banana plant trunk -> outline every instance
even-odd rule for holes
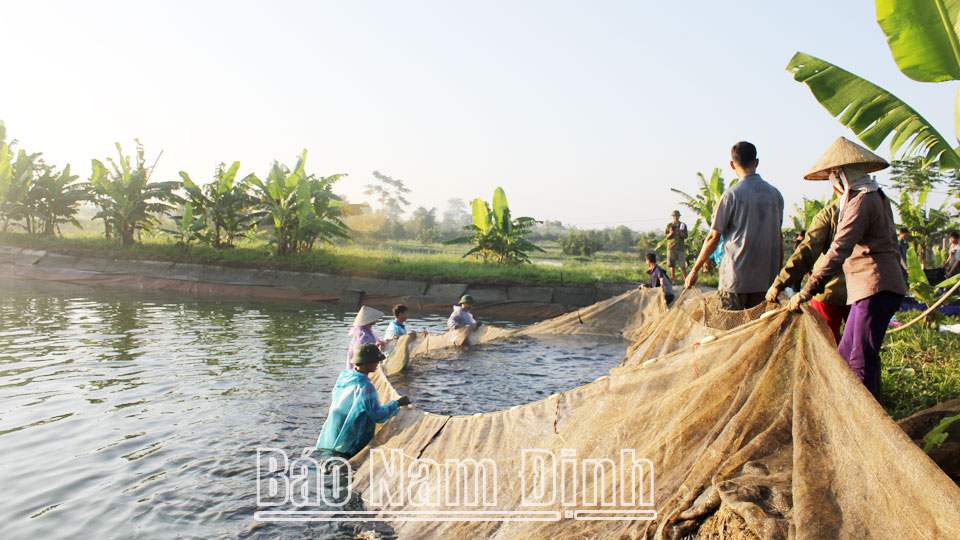
[[[127,224],[120,224],[120,231],[121,245],[125,247],[131,246],[135,243],[134,238],[135,231],[134,227]]]

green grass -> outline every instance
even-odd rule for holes
[[[948,400],[960,398],[960,357],[957,353],[960,348],[960,335],[948,332],[941,332],[923,327],[919,324],[895,334],[888,334],[881,352],[882,364],[883,391],[882,402],[888,413],[895,419],[900,419]],[[920,313],[914,311],[897,313],[896,320],[907,323]],[[960,319],[947,317],[942,324],[957,324]]]
[[[414,242],[388,242],[374,246],[354,244],[331,246],[283,257],[275,257],[265,241],[244,241],[232,249],[216,249],[196,244],[185,250],[167,236],[145,237],[142,243],[126,248],[95,234],[70,236],[64,238],[29,236],[25,234],[9,232],[0,236],[0,244],[78,255],[131,259],[164,260],[181,262],[208,263],[227,266],[328,272],[353,275],[427,278],[441,281],[483,283],[526,283],[595,285],[598,281],[635,282],[647,279],[646,265],[636,255],[603,253],[588,259],[568,257],[552,247],[546,254],[536,254],[534,264],[508,265],[485,263],[463,259],[464,246],[425,245]],[[716,284],[716,276],[702,275],[700,284]],[[541,255],[549,263],[537,262]]]

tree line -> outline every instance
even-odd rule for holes
[[[264,177],[253,174],[239,177],[240,162],[220,163],[209,182],[195,181],[187,171],[179,171],[180,180],[154,181],[152,177],[162,152],[149,162],[143,145],[135,138],[136,152],[129,156],[117,142],[115,156],[91,160],[91,176],[86,181],[71,173],[69,165],[60,170],[44,161],[41,154],[18,149],[16,140],[8,142],[5,125],[0,120],[0,233],[16,227],[35,235],[60,235],[65,224],[81,227],[77,217],[83,203],[92,204],[97,210],[92,220],[101,221],[104,236],[128,247],[145,233],[160,232],[172,235],[184,249],[195,243],[230,249],[239,239],[268,236],[277,256],[312,250],[315,245],[347,240],[416,238],[425,243],[450,242],[475,244],[464,256],[506,263],[529,262],[528,253],[541,249],[524,238],[530,227],[538,222],[528,217],[512,218],[502,189],[498,189],[491,204],[475,199],[472,219],[462,199],[451,199],[441,221],[435,208],[418,207],[405,222],[402,217],[409,203],[409,189],[400,181],[374,170],[375,183],[365,185],[365,194],[374,198],[377,208],[372,212],[367,204],[351,204],[332,190],[345,174],[321,175],[306,171],[307,150],[303,151],[292,168],[275,160]]]

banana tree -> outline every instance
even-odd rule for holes
[[[118,160],[108,159],[110,170],[99,160],[92,160],[91,188],[94,194],[94,203],[100,208],[94,219],[103,219],[108,236],[111,230],[116,231],[124,247],[134,244],[134,237],[138,232],[153,230],[159,223],[158,215],[167,213],[175,208],[174,204],[182,200],[173,192],[180,187],[180,182],[172,181],[150,183],[149,179],[156,165],[147,166],[144,156],[144,150],[139,140],[135,139],[137,146],[136,161],[131,161],[130,156],[124,154],[119,143],[115,144],[118,154]]]
[[[30,154],[21,149],[15,155],[11,147],[17,142],[6,143],[6,132],[4,124],[0,120],[0,232],[6,232],[11,222],[24,220],[24,228],[30,230],[31,224],[27,198],[34,176],[35,164],[41,153]]]
[[[960,273],[936,285],[930,284],[925,274],[916,250],[912,246],[907,250],[908,284],[909,292],[914,298],[928,307],[928,308],[938,301],[937,292],[953,287],[960,279]],[[944,319],[944,315],[935,309],[922,323],[927,327],[937,328],[940,322]],[[944,301],[948,303],[957,295],[955,294]]]
[[[950,222],[949,214],[946,210],[947,200],[940,207],[927,209],[926,204],[929,187],[917,194],[917,200],[913,199],[909,192],[905,191],[901,192],[901,202],[896,203],[903,227],[907,228],[911,238],[910,243],[917,253],[921,267],[926,269],[928,260],[928,247],[933,243],[934,237],[942,232]]]
[[[299,250],[309,251],[317,241],[329,243],[338,238],[349,238],[349,228],[342,220],[343,202],[332,190],[332,186],[346,174],[336,174],[328,177],[318,177],[311,175],[306,178],[306,188],[298,186],[298,208],[297,212],[298,220],[297,241]]]
[[[249,209],[255,202],[248,193],[248,187],[252,174],[237,182],[237,175],[240,165],[240,161],[234,161],[228,169],[221,162],[214,176],[214,181],[200,188],[184,170],[179,173],[183,181],[183,186],[200,219],[206,224],[209,231],[208,242],[215,247],[231,246],[238,235],[242,234],[252,224],[253,218]]]
[[[275,161],[265,182],[252,175],[247,179],[257,192],[260,222],[272,224],[277,249],[276,254],[280,256],[311,248],[316,240],[328,241],[334,237],[347,237],[348,229],[340,219],[340,199],[331,190],[332,185],[344,175],[340,174],[320,179],[304,172],[307,151],[305,149],[298,159],[296,167],[292,171]]]
[[[811,199],[803,196],[803,206],[796,204],[793,205],[795,214],[790,217],[794,226],[786,231],[789,235],[794,236],[800,231],[808,229],[812,223],[815,216],[827,205],[834,199],[832,198]]]
[[[875,150],[891,135],[890,155],[921,155],[924,166],[936,163],[942,169],[960,169],[960,153],[920,113],[886,90],[824,60],[799,52],[790,61],[787,67],[797,81],[807,84],[817,100],[844,125],[850,128],[865,145]],[[922,82],[942,82],[960,79],[960,41],[957,36],[960,19],[960,2],[940,0],[876,0],[877,19],[900,71],[912,79]],[[960,92],[954,106],[957,137],[960,138]]]
[[[735,177],[727,186],[719,168],[715,168],[712,172],[709,180],[700,172],[696,173],[699,179],[698,193],[691,195],[679,189],[671,188],[673,192],[681,195],[684,199],[681,204],[694,211],[697,218],[697,222],[692,229],[697,229],[704,224],[708,227],[712,224],[713,215],[722,195],[727,188],[732,187],[739,181]]]
[[[186,250],[192,241],[202,238],[205,227],[205,223],[202,216],[195,216],[194,208],[192,202],[187,202],[184,206],[183,214],[179,216],[173,216],[173,223],[176,229],[162,229],[162,231],[172,235],[177,239],[177,245]]]
[[[35,232],[44,235],[51,236],[58,232],[61,224],[70,223],[79,228],[82,228],[75,216],[79,210],[79,203],[90,199],[89,184],[85,182],[76,182],[79,176],[70,174],[70,168],[69,164],[60,173],[53,167],[41,162],[37,166],[38,173],[30,188],[28,196],[28,203],[32,214],[38,221]]]
[[[304,180],[304,166],[307,153],[305,149],[298,159],[297,164],[293,171],[275,161],[264,182],[254,175],[248,179],[257,192],[261,212],[262,222],[268,222],[272,224],[277,247],[276,254],[282,256],[295,251],[296,247],[292,237],[294,231],[293,226],[296,222],[298,206],[297,193],[300,182]]]
[[[525,239],[524,235],[533,225],[541,222],[529,217],[512,218],[508,203],[504,191],[499,186],[494,193],[492,209],[491,205],[479,198],[472,201],[473,223],[463,228],[471,234],[443,243],[448,245],[453,244],[473,244],[473,247],[462,256],[488,261],[493,260],[500,263],[516,263],[531,262],[528,254],[533,251],[545,252],[544,250]]]

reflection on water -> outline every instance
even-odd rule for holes
[[[152,292],[101,290],[69,285],[2,279],[0,283],[0,489],[0,538],[78,537],[83,538],[231,537],[352,538],[356,529],[344,524],[309,524],[259,525],[254,522],[256,447],[277,447],[292,454],[313,445],[328,408],[330,390],[342,366],[347,342],[346,331],[355,313],[315,303],[191,297]],[[482,347],[452,357],[423,360],[399,381],[426,410],[464,412],[488,411],[536,400],[605,374],[623,352],[622,344],[575,345],[562,340],[513,342],[508,350]],[[408,327],[441,332],[444,315],[415,313]],[[488,323],[507,326],[530,322],[486,319]]]

